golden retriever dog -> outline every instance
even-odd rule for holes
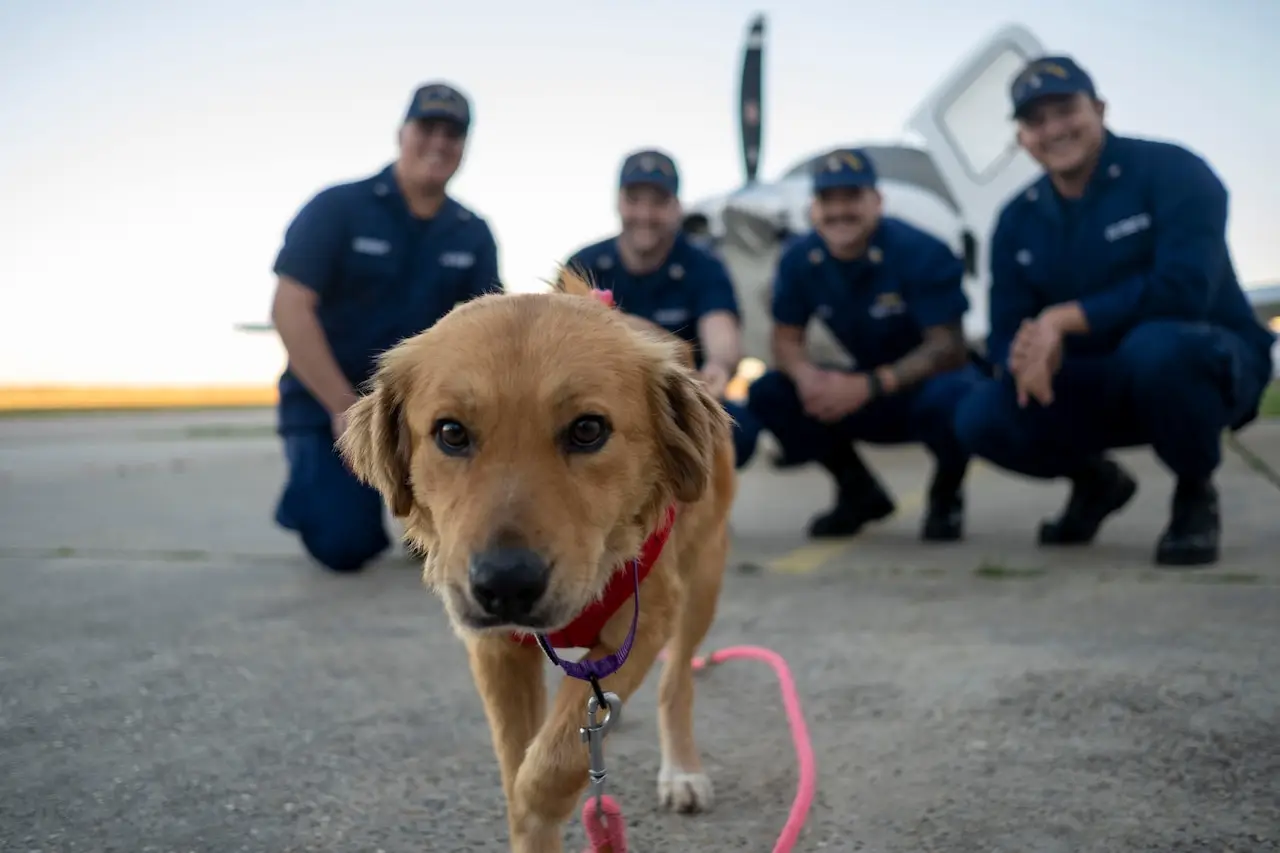
[[[456,634],[465,643],[473,678],[485,708],[506,798],[511,849],[520,853],[561,852],[563,831],[588,783],[589,755],[580,735],[593,689],[587,681],[564,677],[549,709],[544,684],[546,659],[534,636],[554,636],[596,611],[586,659],[594,662],[621,650],[632,626],[640,554],[646,555],[633,643],[623,665],[598,683],[625,701],[640,686],[664,647],[670,645],[658,686],[661,765],[656,785],[661,804],[684,813],[710,808],[713,794],[693,736],[693,656],[714,618],[727,557],[729,514],[736,487],[729,417],[696,377],[684,342],[602,303],[582,276],[563,269],[552,293],[487,295],[459,305],[431,328],[385,352],[367,393],[352,407],[338,447],[360,479],[378,489],[405,526],[405,536],[425,554],[423,580],[442,600]]]

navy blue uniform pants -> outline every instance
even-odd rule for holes
[[[746,406],[728,401],[722,401],[722,407],[734,420],[732,432],[735,451],[735,467],[740,469],[746,465],[752,457],[757,446],[760,429],[760,424]]]
[[[287,480],[277,505],[275,519],[280,526],[298,533],[306,551],[321,564],[335,571],[346,572],[358,570],[389,547],[391,543],[385,528],[383,500],[378,492],[360,482],[340,458],[330,429],[322,429],[288,432],[282,435],[284,453],[288,469]]]
[[[962,469],[968,460],[968,454],[957,441],[952,430],[953,415],[957,405],[983,377],[975,367],[969,366],[937,376],[904,393],[871,401],[868,405],[837,423],[826,424],[806,414],[793,381],[782,371],[770,371],[751,384],[748,406],[763,427],[771,432],[779,442],[786,462],[793,464],[822,460],[838,442],[863,441],[875,444],[923,443],[936,458],[940,468],[951,470]]]
[[[1221,431],[1254,415],[1271,373],[1270,356],[1261,356],[1234,333],[1208,324],[1173,321],[1152,321],[1133,327],[1114,352],[1100,356],[1067,357],[1054,383],[1055,401],[1047,408],[1031,400],[1025,409],[1018,406],[1013,379],[1007,375],[984,382],[956,409],[955,432],[966,450],[1010,471],[1037,478],[1070,477],[1086,459],[1113,448],[1148,445],[1178,478],[1207,479],[1221,462]]]

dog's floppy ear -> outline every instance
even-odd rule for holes
[[[399,375],[391,363],[384,361],[374,379],[370,392],[360,398],[347,412],[347,428],[337,441],[343,458],[360,480],[380,492],[397,518],[407,517],[414,504],[409,478],[411,451],[411,438],[403,418],[403,397]]]
[[[688,503],[698,500],[707,489],[714,472],[717,447],[724,435],[731,427],[729,416],[693,373],[671,358],[658,369],[651,395],[657,422],[656,432],[663,470],[677,500]]]

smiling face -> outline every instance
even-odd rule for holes
[[[556,294],[494,294],[461,305],[428,330],[384,355],[373,389],[349,411],[349,427],[339,444],[353,471],[382,492],[416,543],[428,553],[423,577],[442,597],[456,629],[470,633],[520,629],[549,632],[564,627],[599,595],[616,567],[637,553],[672,501],[695,501],[707,486],[717,441],[726,438],[728,428],[721,409],[680,361],[679,342],[635,330],[621,315],[593,298]]]
[[[815,228],[834,256],[844,257],[858,252],[878,226],[882,208],[882,201],[879,191],[873,187],[860,186],[823,189],[815,193],[810,214]]]
[[[655,252],[672,241],[678,232],[682,217],[681,207],[677,197],[663,188],[652,184],[636,183],[619,189],[618,209],[621,225],[620,239],[635,253],[643,256]]]
[[[1076,177],[1092,168],[1105,136],[1105,104],[1082,93],[1072,95],[1048,96],[1035,100],[1021,111],[1018,118],[1018,142],[1050,175]]]
[[[465,144],[466,135],[460,123],[444,119],[420,119],[407,122],[400,129],[399,140],[398,175],[406,182],[416,188],[429,191],[441,191],[459,168]]]

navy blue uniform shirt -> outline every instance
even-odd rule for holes
[[[1091,333],[1067,339],[1067,353],[1109,353],[1138,322],[1160,319],[1206,322],[1234,331],[1267,359],[1274,336],[1257,321],[1237,279],[1227,244],[1228,192],[1204,159],[1175,144],[1119,136],[1108,132],[1097,169],[1082,199],[1062,199],[1045,175],[1016,196],[1002,209],[992,236],[989,359],[995,365],[1004,365],[1021,321],[1052,305],[1079,299]]]
[[[636,276],[627,271],[621,262],[613,237],[582,248],[570,257],[565,265],[582,269],[599,288],[612,290],[616,306],[627,313],[647,319],[688,342],[694,347],[696,364],[701,368],[704,358],[698,339],[698,322],[704,315],[717,311],[727,311],[740,318],[736,294],[727,270],[719,259],[691,242],[687,235],[680,233],[666,261],[656,271]]]
[[[868,370],[898,360],[921,344],[927,327],[960,323],[970,304],[963,290],[963,263],[942,241],[900,220],[883,216],[862,257],[850,262],[832,258],[816,230],[793,241],[779,259],[772,294],[772,314],[776,323],[804,328],[815,313],[857,363],[858,370]]]
[[[429,221],[412,216],[389,167],[367,179],[327,187],[305,204],[288,227],[273,269],[277,275],[289,277],[318,293],[318,317],[338,365],[349,382],[357,389],[374,372],[377,354],[431,326],[458,303],[499,288],[496,241],[485,221],[450,197]],[[328,426],[331,416],[287,368],[280,381],[280,429]]]

